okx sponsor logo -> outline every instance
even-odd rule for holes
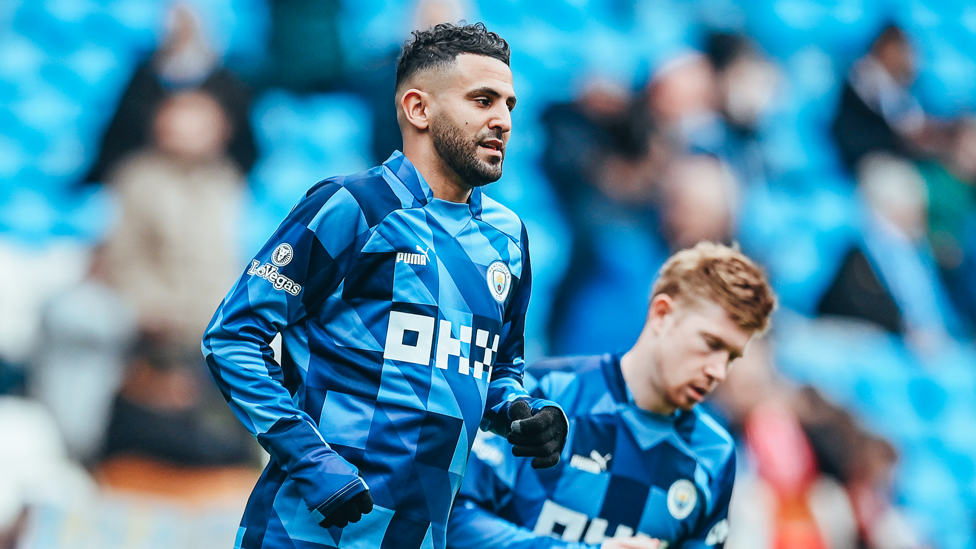
[[[425,365],[430,364],[432,350],[435,352],[434,366],[443,370],[449,369],[449,362],[452,356],[457,358],[457,371],[464,375],[471,375],[477,379],[490,379],[492,366],[499,347],[499,335],[465,325],[454,326],[451,321],[443,319],[438,320],[432,316],[391,310],[383,358]]]
[[[598,517],[590,519],[586,514],[563,506],[551,500],[545,500],[533,531],[537,535],[546,535],[560,539],[567,542],[580,542],[598,545],[610,538],[612,529],[612,537],[631,537],[636,535],[633,527],[620,523],[611,529],[610,522],[606,519]],[[667,547],[667,541],[660,541],[659,549]],[[645,534],[638,532],[636,536],[650,538]]]

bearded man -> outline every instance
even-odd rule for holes
[[[530,398],[522,386],[524,319],[532,283],[525,226],[516,215],[483,194],[481,187],[500,178],[515,104],[508,43],[481,25],[439,25],[418,33],[404,46],[397,68],[396,102],[404,146],[382,165],[362,173],[325,179],[307,192],[254,259],[218,309],[204,337],[203,350],[216,382],[239,418],[272,456],[247,504],[236,544],[238,548],[400,547],[445,547],[446,523],[479,426],[509,438],[517,455],[533,457],[535,467],[550,467],[558,461],[568,426],[561,408],[547,400]],[[279,333],[283,341],[277,361],[270,344]]]

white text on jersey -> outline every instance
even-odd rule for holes
[[[384,358],[424,365],[429,364],[432,350],[436,349],[435,362],[437,368],[446,370],[451,356],[458,357],[458,372],[464,375],[473,375],[477,380],[486,377],[490,380],[493,360],[498,351],[499,335],[495,335],[490,347],[489,344],[490,335],[488,331],[479,329],[472,335],[472,327],[463,325],[458,326],[457,338],[453,334],[451,321],[441,319],[437,327],[437,335],[436,348],[434,346],[435,318],[429,316],[391,310],[384,353]],[[404,343],[407,332],[416,334],[416,344]],[[468,353],[462,353],[462,343],[468,348]],[[471,358],[480,356],[482,360],[475,360],[471,365]]]
[[[419,265],[423,266],[428,264],[429,258],[426,252],[417,245],[417,249],[423,253],[397,252],[396,259],[396,263],[402,262],[413,265]]]
[[[537,535],[546,535],[570,542],[582,541],[588,544],[601,545],[607,538],[606,533],[609,523],[606,519],[597,517],[590,520],[586,514],[565,507],[547,499],[544,503],[533,531]],[[614,532],[614,536],[623,538],[634,536],[634,529],[624,524],[618,524]],[[667,547],[668,542],[660,539],[659,549]],[[557,524],[562,527],[562,535],[555,533]],[[639,531],[635,536],[650,537]]]
[[[294,296],[298,296],[303,287],[289,278],[279,273],[278,267],[268,263],[261,265],[258,260],[252,260],[251,265],[247,272],[247,274],[268,280],[276,290],[282,290]]]
[[[596,450],[592,450],[589,457],[575,454],[571,457],[570,466],[577,469],[588,472],[598,474],[607,470],[608,463],[612,456],[609,453],[605,456],[601,456]]]

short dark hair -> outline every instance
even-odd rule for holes
[[[405,43],[397,63],[396,87],[398,91],[403,82],[420,71],[454,62],[458,55],[465,53],[487,56],[497,59],[508,65],[510,64],[510,48],[508,43],[496,33],[488,30],[482,22],[472,24],[460,24],[442,23],[425,30],[416,30],[412,32],[413,37]]]

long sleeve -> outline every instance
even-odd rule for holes
[[[293,210],[257,255],[218,309],[205,334],[203,351],[214,378],[233,411],[288,476],[294,480],[302,497],[311,510],[316,510],[324,516],[366,487],[356,468],[338,455],[322,438],[315,419],[299,407],[297,372],[284,368],[275,361],[270,344],[276,334],[302,324],[307,313],[337,288],[368,234],[368,226],[359,205],[347,190],[335,183],[324,183],[311,191]]]
[[[503,435],[507,435],[511,421],[508,414],[511,404],[518,400],[528,400],[532,411],[536,412],[547,406],[562,408],[553,401],[530,398],[523,386],[525,317],[531,292],[531,266],[527,233],[523,224],[521,238],[522,263],[521,276],[514,288],[500,336],[501,342],[491,375],[488,391],[486,408],[481,428]]]
[[[518,497],[515,491],[519,476],[518,460],[510,454],[510,448],[502,437],[483,434],[476,439],[465,475],[461,490],[455,502],[448,525],[448,548],[453,549],[478,549],[491,548],[528,549],[586,549],[594,546],[573,542],[567,542],[545,535],[539,535],[500,516],[505,506],[512,507],[512,499]]]

